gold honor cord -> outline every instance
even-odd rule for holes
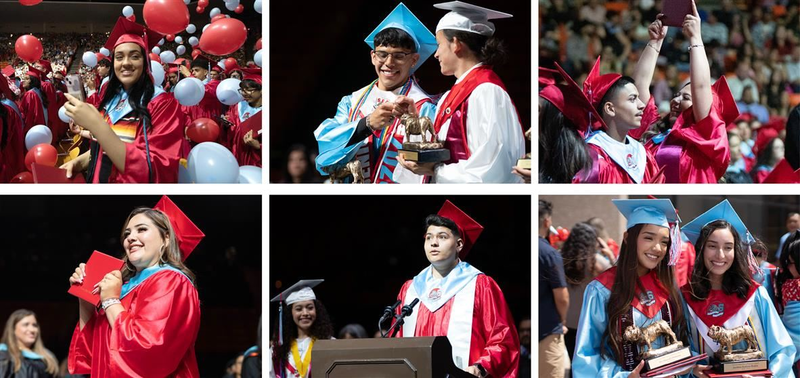
[[[291,351],[296,365],[297,365],[297,372],[299,376],[303,378],[307,377],[307,374],[310,367],[311,352],[314,344],[314,340],[313,337],[306,352],[305,358],[301,359],[299,353],[297,342],[295,339],[292,343]]]

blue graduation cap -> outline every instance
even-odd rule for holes
[[[691,242],[695,244],[699,238],[702,228],[713,221],[720,220],[725,220],[735,228],[744,242],[749,245],[755,241],[745,225],[727,199],[713,207],[690,222],[683,226],[683,230]]]
[[[673,266],[676,264],[681,250],[681,231],[679,227],[680,219],[675,208],[670,199],[613,199],[612,202],[627,219],[626,229],[629,229],[636,225],[643,224],[651,224],[669,228],[672,242],[669,252],[670,256],[668,265]]]
[[[411,70],[412,73],[434,53],[437,48],[437,43],[435,37],[425,25],[401,2],[376,28],[364,41],[373,49],[375,48],[374,39],[377,34],[387,28],[397,28],[404,31],[410,35],[415,43],[416,51],[421,57]]]
[[[629,229],[634,226],[640,224],[652,224],[664,227],[671,227],[669,225],[681,221],[670,199],[612,199],[614,204],[627,220],[626,228]]]

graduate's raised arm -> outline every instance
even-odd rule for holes
[[[659,14],[656,19],[648,26],[649,40],[641,54],[633,73],[632,77],[639,92],[639,96],[642,102],[647,104],[651,96],[649,87],[652,81],[661,47],[666,36],[668,27],[662,24],[661,18],[664,14]]]

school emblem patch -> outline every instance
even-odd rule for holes
[[[706,315],[714,317],[718,317],[723,315],[724,313],[724,303],[720,302],[714,302],[709,305],[707,310]]]
[[[628,167],[628,169],[636,169],[637,167],[637,165],[634,158],[633,158],[632,154],[627,154],[626,159],[626,163]]]
[[[428,299],[432,301],[436,301],[440,299],[442,295],[441,292],[440,288],[434,288],[429,292]]]
[[[648,291],[639,295],[639,299],[640,303],[646,306],[650,306],[654,304],[656,302],[652,291],[648,290]]]

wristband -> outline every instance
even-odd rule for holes
[[[109,307],[115,304],[121,304],[121,302],[119,298],[110,298],[101,302],[101,307],[105,312],[108,307]]]

